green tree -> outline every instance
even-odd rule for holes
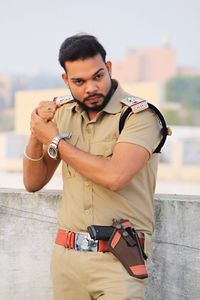
[[[176,102],[181,103],[183,107],[191,109],[200,109],[200,76],[189,77],[181,76],[177,76],[168,81],[166,85],[166,100],[172,102]]]

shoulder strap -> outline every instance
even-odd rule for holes
[[[148,102],[148,106],[151,110],[155,111],[154,112],[158,117],[161,123],[162,127],[161,131],[162,137],[162,138],[159,144],[156,149],[155,149],[153,153],[160,153],[163,146],[166,140],[167,136],[167,135],[171,135],[171,131],[170,128],[167,127],[166,122],[162,114],[153,104],[149,103]],[[131,106],[130,106],[125,110],[123,111],[120,117],[119,124],[119,132],[120,134],[124,126],[126,119],[127,118],[129,114],[133,113]]]
[[[53,98],[53,102],[55,103],[57,107],[61,107],[63,105],[67,103],[73,102],[74,101],[74,97],[73,99],[72,95],[68,95],[64,96],[56,97]]]

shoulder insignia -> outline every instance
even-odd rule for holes
[[[55,97],[54,96],[53,102],[57,105],[55,106],[59,107],[67,103],[73,102],[74,101],[74,97],[73,99],[72,95],[65,95],[67,96]]]
[[[131,108],[133,112],[133,113],[137,113],[146,109],[149,107],[147,101],[143,99],[137,97],[131,96],[128,97],[123,99],[122,98],[121,103],[122,103],[129,107],[131,107]]]

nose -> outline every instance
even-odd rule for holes
[[[86,92],[88,95],[96,93],[98,91],[98,87],[96,82],[92,80],[90,81],[88,81],[86,85]]]

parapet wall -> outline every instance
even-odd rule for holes
[[[0,283],[0,299],[9,300],[15,299],[16,300],[28,299],[33,300],[41,300],[52,299],[52,291],[49,266],[50,262],[51,252],[54,242],[57,227],[56,222],[61,193],[57,191],[43,191],[35,193],[30,193],[20,190],[0,189],[0,268],[1,272]],[[155,232],[153,238],[153,255],[149,265],[150,277],[146,289],[146,300],[183,300],[187,299],[200,300],[200,196],[160,195],[155,195],[155,211],[156,221]]]

